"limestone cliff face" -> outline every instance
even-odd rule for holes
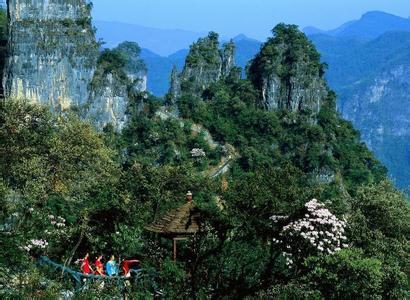
[[[222,78],[229,75],[230,71],[235,67],[235,62],[234,57],[235,51],[235,47],[233,42],[223,45],[221,50],[218,38],[218,34],[211,32],[207,37],[199,39],[198,42],[193,44],[186,59],[183,71],[178,76],[175,69],[171,75],[171,88],[170,90],[171,98],[175,99],[180,95],[181,91],[200,95],[205,89]]]
[[[89,120],[99,128],[103,128],[109,123],[118,129],[122,129],[127,121],[126,113],[126,109],[128,101],[128,94],[127,85],[123,83],[110,73],[103,78],[102,85],[97,89],[91,92],[89,105],[86,109],[86,113],[85,118]]]
[[[261,105],[269,110],[278,109],[283,109],[295,112],[305,110],[309,110],[315,113],[319,112],[323,101],[326,97],[328,92],[326,83],[323,77],[323,65],[321,64],[319,55],[312,44],[308,41],[304,34],[298,31],[296,27],[283,25],[278,25],[274,31],[274,37],[269,39],[263,46],[261,50],[253,60],[248,71],[248,76],[255,85],[261,91]]]
[[[146,90],[147,78],[146,70],[139,58],[139,46],[132,43],[122,43],[116,51],[120,51],[125,56],[121,70],[117,72],[111,72],[104,69],[98,61],[100,56],[99,49],[91,23],[91,3],[86,0],[10,0],[8,7],[10,17],[9,24],[10,36],[9,53],[4,74],[6,97],[20,98],[50,106],[51,110],[55,112],[62,112],[76,107],[83,117],[90,121],[98,128],[102,128],[109,123],[113,124],[115,128],[121,129],[126,121],[126,109],[132,93]]]
[[[22,98],[51,106],[52,111],[64,111],[75,105],[81,105],[87,102],[89,95],[88,87],[93,77],[98,53],[98,45],[95,40],[90,14],[91,5],[86,0],[10,0],[8,8],[10,17],[10,27],[9,57],[6,62],[5,79],[5,90],[8,97]]]
[[[177,68],[174,66],[171,73],[171,80],[169,93],[167,101],[169,105],[173,105],[175,101],[181,94],[181,83]]]
[[[222,56],[222,70],[221,75],[224,76],[228,76],[230,73],[232,69],[236,67],[235,58],[235,45],[233,41],[232,41],[228,43],[224,45],[223,44],[223,49],[221,50]]]
[[[91,8],[91,1],[85,0],[12,0],[8,0],[8,7],[10,14],[10,21],[12,23],[24,20],[35,20],[39,21],[58,20],[78,20],[89,17],[89,12]]]
[[[392,64],[385,67],[384,71],[369,78],[355,85],[353,90],[348,92],[349,99],[342,98],[340,105],[340,109],[344,117],[352,121],[360,131],[363,139],[369,147],[388,168],[392,177],[400,187],[408,187],[410,183],[410,149],[410,117],[410,100],[409,96],[410,90],[410,66],[407,62],[406,63]]]
[[[102,85],[91,92],[90,96],[89,105],[86,109],[86,113],[85,118],[89,120],[99,128],[104,128],[107,124],[112,124],[117,130],[121,130],[127,122],[127,109],[130,99],[132,96],[132,88],[135,91],[146,91],[146,74],[140,73],[137,78],[129,76],[127,84],[121,79],[110,73],[103,78]]]
[[[140,48],[136,43],[128,42],[124,42],[116,48],[112,50],[105,50],[99,59],[97,69],[90,87],[91,93],[87,104],[84,108],[85,118],[91,120],[97,127],[102,128],[108,124],[112,124],[117,130],[121,130],[124,126],[127,120],[127,110],[129,102],[133,100],[134,97],[137,93],[146,91],[147,83],[147,72],[144,64],[139,57],[140,53]],[[108,63],[114,59],[117,62],[118,66],[113,67]]]
[[[340,109],[345,117],[353,122],[361,130],[363,138],[370,147],[383,141],[385,136],[402,138],[410,136],[410,111],[408,90],[410,92],[410,65],[395,65],[367,81],[361,83],[356,89],[349,100],[341,103]]]

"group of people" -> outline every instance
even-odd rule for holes
[[[115,260],[115,256],[113,254],[105,265],[105,269],[103,262],[103,255],[98,256],[95,261],[94,265],[95,269],[91,266],[89,259],[89,255],[88,252],[82,260],[81,258],[81,273],[88,275],[111,276],[118,276],[120,272],[119,267],[123,270],[122,271],[122,276],[129,277],[131,276],[131,269],[135,269],[139,267],[140,261],[138,260],[123,260],[119,266],[118,265]]]

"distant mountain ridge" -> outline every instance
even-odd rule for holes
[[[324,34],[332,36],[341,37],[360,38],[371,39],[376,38],[386,32],[391,31],[410,31],[410,18],[404,18],[387,13],[378,11],[372,11],[367,13],[366,13],[358,20],[348,22],[333,30],[326,31],[313,27],[307,27],[303,30],[307,35]]]
[[[338,37],[321,34],[317,34],[310,37],[322,55],[322,59],[330,66],[326,75],[330,85],[338,95],[338,106],[340,111],[345,118],[353,122],[354,126],[360,130],[362,138],[388,168],[392,177],[401,188],[408,188],[410,184],[410,121],[408,117],[410,110],[410,32],[396,31],[389,31],[374,39],[367,41],[346,37]]]
[[[94,25],[97,29],[97,38],[104,40],[106,47],[111,48],[115,47],[123,41],[130,41],[137,42],[142,48],[146,48],[160,55],[165,56],[169,55],[181,49],[188,48],[191,43],[208,33],[195,32],[177,29],[163,29],[153,28],[132,24],[118,22],[100,21],[95,21]]]

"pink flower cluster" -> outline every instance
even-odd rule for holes
[[[278,223],[280,221],[288,219],[288,216],[273,215],[273,216],[270,217],[270,218],[274,223]]]
[[[191,150],[191,157],[205,157],[206,155],[205,151],[203,149],[197,148],[195,148]]]
[[[288,267],[292,265],[296,256],[302,256],[302,253],[309,249],[317,253],[332,254],[340,250],[349,246],[347,243],[347,237],[345,236],[346,222],[340,220],[327,209],[326,210],[325,205],[314,199],[305,204],[306,212],[303,217],[290,223],[282,228],[279,239],[274,239],[273,242],[284,247],[284,255]]]
[[[54,215],[50,215],[47,217],[49,217],[51,225],[58,227],[59,228],[64,227],[66,226],[65,222],[67,221],[63,218],[58,216],[56,218]]]
[[[34,249],[46,249],[47,245],[48,247],[48,243],[46,240],[40,239],[41,240],[35,239],[31,239],[27,245],[25,246],[20,247],[20,249],[25,250],[28,252],[29,252]]]

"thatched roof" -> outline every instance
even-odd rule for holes
[[[200,228],[200,212],[193,202],[189,202],[176,209],[170,211],[161,218],[145,228],[146,230],[157,233],[165,235],[177,236],[190,235],[194,234],[198,232]]]

